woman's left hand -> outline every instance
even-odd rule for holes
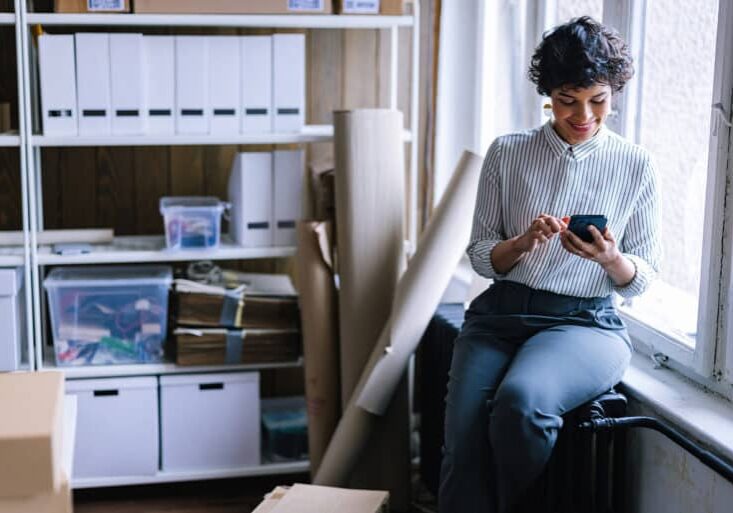
[[[593,242],[589,243],[583,241],[571,231],[567,229],[562,230],[560,234],[560,241],[565,250],[582,258],[588,259],[598,263],[604,268],[610,265],[616,261],[622,256],[617,247],[616,241],[612,233],[609,228],[605,228],[602,234],[594,225],[589,225],[588,230],[594,238]]]

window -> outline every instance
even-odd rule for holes
[[[723,273],[722,258],[726,171],[726,163],[729,155],[728,132],[723,125],[712,131],[712,104],[722,102],[727,113],[730,107],[731,64],[725,60],[731,32],[729,7],[714,0],[691,2],[684,0],[605,0],[604,22],[619,29],[634,47],[637,72],[634,84],[618,99],[619,117],[614,128],[652,152],[659,172],[663,214],[662,232],[664,259],[660,277],[646,294],[621,306],[633,337],[662,358],[669,358],[704,377],[721,376],[721,351],[725,345],[719,329],[719,315],[723,310],[719,299],[722,285],[729,279]]]

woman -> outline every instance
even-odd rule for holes
[[[446,430],[439,502],[441,513],[508,512],[541,472],[550,455],[564,414],[619,383],[628,365],[632,349],[626,330],[613,305],[612,292],[628,298],[643,293],[658,270],[660,247],[658,238],[659,208],[656,174],[647,152],[616,135],[604,126],[614,96],[634,74],[626,43],[614,31],[585,16],[566,23],[545,34],[532,59],[529,74],[539,93],[551,97],[553,119],[540,128],[497,138],[489,148],[483,167],[468,254],[475,270],[495,283],[472,303],[455,346],[447,397]],[[586,243],[568,229],[566,214],[604,214],[609,224],[603,232],[589,226],[594,242]]]

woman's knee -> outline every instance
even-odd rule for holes
[[[523,387],[510,385],[501,387],[489,407],[490,413],[489,427],[492,443],[505,443],[513,438],[519,437],[525,439],[538,436],[542,438],[554,437],[554,433],[562,427],[563,420],[554,407],[542,400],[541,389],[536,388],[530,389]]]

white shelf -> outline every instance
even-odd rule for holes
[[[225,14],[79,14],[29,13],[26,18],[27,24],[79,26],[138,26],[241,27],[289,28],[336,29],[376,29],[413,26],[414,20],[412,16],[331,15],[247,15]]]
[[[205,471],[173,472],[161,472],[151,476],[140,476],[73,479],[72,484],[72,489],[149,484],[229,478],[286,474],[304,473],[310,471],[310,464],[308,460],[292,462],[280,463],[267,463],[257,466],[229,469]]]
[[[52,354],[47,354],[44,359],[43,370],[56,370],[64,372],[66,379],[101,378],[158,375],[184,374],[234,372],[303,367],[302,357],[295,361],[287,362],[252,364],[193,365],[189,366],[183,366],[170,362],[165,363],[104,365],[76,366],[56,366]],[[47,353],[51,352],[49,347]]]
[[[23,266],[25,261],[24,250],[23,246],[0,246],[0,267],[14,267]]]
[[[20,137],[17,135],[0,134],[0,147],[20,147]]]
[[[11,13],[0,13],[0,25],[11,25],[15,24],[16,17],[15,14]]]
[[[333,125],[306,125],[301,133],[269,133],[247,134],[217,135],[148,135],[126,136],[55,136],[35,135],[31,138],[33,145],[39,147],[71,147],[94,146],[165,146],[188,145],[252,145],[275,144],[297,144],[319,142],[330,142],[333,138]],[[411,140],[411,133],[405,129],[403,133],[403,138],[406,142]]]
[[[38,261],[40,265],[61,265],[165,262],[200,260],[227,260],[277,258],[289,257],[295,255],[296,247],[274,247],[248,248],[234,245],[226,236],[222,236],[220,247],[210,250],[192,250],[170,251],[165,248],[165,241],[163,236],[123,236],[115,238],[113,244],[92,245],[92,253],[74,255],[60,255],[52,253],[51,246],[42,246],[38,252]]]

